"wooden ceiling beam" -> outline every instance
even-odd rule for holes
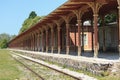
[[[70,0],[68,1],[75,2],[94,2],[94,0]]]
[[[62,11],[67,10],[69,11],[70,10],[75,10],[77,7],[73,8],[61,8],[58,10],[64,10]]]

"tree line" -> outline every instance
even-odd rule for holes
[[[2,33],[1,35],[0,33],[0,47],[1,49],[9,47],[8,46],[9,41],[16,37],[16,35],[10,35],[6,33]]]

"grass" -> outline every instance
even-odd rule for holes
[[[0,80],[14,80],[19,78],[21,73],[21,72],[18,67],[19,66],[21,65],[13,59],[10,55],[9,52],[10,54],[9,50],[4,50],[6,49],[2,50],[4,49],[0,49]]]

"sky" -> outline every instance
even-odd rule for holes
[[[47,15],[61,5],[68,0],[0,0],[0,34],[5,33],[12,35],[17,35],[19,31],[22,26],[22,24],[26,18],[28,18],[29,15],[31,11],[35,11],[36,12],[38,16],[43,16]]]

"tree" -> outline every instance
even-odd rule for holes
[[[0,48],[3,48],[1,49],[6,48],[7,48],[8,44],[8,43],[7,39],[2,39],[4,40],[1,40],[0,44]]]
[[[10,39],[10,35],[5,33],[1,33],[3,34],[0,34],[0,41],[4,39],[6,39],[8,42]]]
[[[0,48],[7,48],[9,41],[13,39],[16,35],[11,35],[4,33],[2,34],[0,34]]]
[[[29,16],[23,23],[21,28],[19,32],[19,34],[26,31],[28,29],[40,21],[41,18],[42,20],[43,16],[42,17],[38,16],[37,15],[33,10],[29,15]]]
[[[36,11],[32,11],[29,15],[29,19],[32,18],[32,19],[36,17],[38,15],[34,12]]]
[[[105,23],[108,23],[115,22],[117,18],[117,15],[116,15],[112,13],[113,14],[107,14],[105,17]]]
[[[117,20],[117,15],[114,13],[109,14],[105,15],[104,22],[106,24],[114,22],[118,21]],[[101,27],[102,25],[102,20],[103,19],[99,18],[98,21],[100,25]]]

